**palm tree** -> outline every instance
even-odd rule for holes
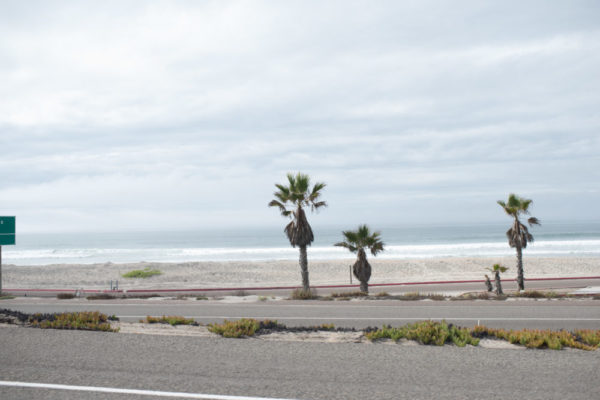
[[[499,264],[494,264],[492,268],[488,268],[489,271],[493,272],[495,276],[496,294],[499,295],[503,295],[503,291],[501,286],[500,273],[504,273],[508,268],[503,266]]]
[[[363,292],[368,293],[368,284],[371,274],[371,266],[367,260],[365,249],[366,247],[374,257],[379,252],[384,250],[384,244],[380,238],[380,232],[375,232],[371,233],[367,225],[360,225],[356,231],[342,231],[345,239],[343,242],[336,243],[335,246],[345,247],[353,253],[357,253],[357,259],[353,266],[353,272],[356,278],[361,282],[360,289]]]
[[[284,230],[293,248],[298,246],[300,253],[299,262],[301,270],[303,290],[310,291],[307,254],[307,246],[313,242],[314,236],[311,228],[307,220],[304,208],[310,206],[312,212],[327,205],[325,201],[320,201],[321,192],[326,185],[325,183],[315,183],[311,189],[309,176],[298,172],[295,176],[291,173],[287,173],[288,185],[275,184],[278,190],[273,194],[276,198],[268,204],[271,207],[279,207],[282,216],[291,218],[290,222]]]
[[[533,200],[522,198],[514,194],[510,194],[507,202],[501,201],[496,201],[504,210],[508,215],[514,218],[513,224],[506,233],[510,247],[515,248],[517,253],[518,290],[524,290],[524,279],[522,257],[522,249],[526,248],[528,243],[534,242],[534,238],[529,232],[528,228],[518,219],[521,214],[530,215],[528,210]],[[541,225],[540,221],[535,217],[531,217],[526,221],[530,226],[537,225]]]

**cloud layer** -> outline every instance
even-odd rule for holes
[[[599,219],[600,143],[600,7],[594,2],[489,2],[374,2],[120,2],[94,4],[74,2],[5,3],[0,6],[0,166],[0,214],[18,216],[22,231],[81,230],[193,229],[198,227],[272,225],[282,224],[277,212],[266,207],[276,182],[283,182],[286,171],[302,171],[328,184],[325,195],[331,206],[313,219],[316,224],[352,225],[363,222],[375,224],[486,222],[504,218],[495,202],[513,192],[535,199],[535,214],[543,219]]]

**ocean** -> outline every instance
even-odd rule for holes
[[[291,247],[281,227],[251,229],[247,228],[168,232],[150,232],[17,234],[17,245],[2,247],[2,264],[37,265],[72,263],[86,264],[111,262],[116,263],[141,262],[237,261],[294,260],[298,258],[298,250]],[[515,251],[508,246],[505,233],[510,224],[509,220],[505,224],[451,225],[427,225],[390,227],[380,229],[386,250],[376,257],[385,259],[400,259],[442,257],[490,257],[515,255]],[[566,223],[554,222],[531,228],[536,241],[525,250],[526,257],[573,257],[600,257],[600,222],[576,223]],[[341,259],[354,257],[345,248],[334,247],[333,243],[342,241],[341,228],[313,226],[315,241],[308,251],[310,259]]]

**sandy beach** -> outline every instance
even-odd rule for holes
[[[203,262],[161,263],[145,262],[125,264],[63,264],[32,266],[3,265],[2,270],[3,288],[108,289],[111,281],[119,280],[119,289],[209,288],[226,287],[293,286],[300,284],[300,270],[297,261],[278,261],[236,262]],[[487,268],[497,262],[510,268],[502,277],[510,280],[516,277],[515,258],[467,258],[452,257],[411,260],[370,260],[373,270],[370,283],[386,283],[473,279],[482,279]],[[600,276],[600,257],[524,258],[525,278],[595,276]],[[349,266],[353,263],[353,259],[319,261],[309,259],[310,285],[349,284]],[[163,274],[143,279],[126,279],[121,276],[128,271],[147,268],[160,269]]]

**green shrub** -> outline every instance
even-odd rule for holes
[[[0,300],[8,300],[13,299],[16,297],[9,295],[5,295],[0,293]]]
[[[509,330],[488,328],[484,326],[476,326],[471,331],[473,336],[480,337],[492,337],[509,341],[510,343],[524,346],[528,348],[547,348],[557,350],[568,347],[585,350],[593,350],[597,348],[600,341],[600,330],[577,330],[574,334],[567,331],[535,330],[526,329],[520,330]]]
[[[192,325],[196,322],[192,319],[187,319],[182,316],[164,316],[158,317],[147,316],[146,319],[140,322],[150,323],[151,324],[156,323],[169,324],[173,326],[180,325]]]
[[[44,329],[63,329],[86,330],[113,332],[119,331],[117,329],[113,329],[108,321],[108,317],[96,311],[94,312],[78,312],[54,314],[47,315],[37,314],[30,316],[28,321],[32,326]]]
[[[71,299],[75,298],[75,295],[72,293],[60,293],[55,297],[58,299]]]
[[[268,298],[264,296],[260,296],[259,295],[258,300],[263,302],[268,300]]]
[[[301,288],[298,288],[293,291],[290,297],[291,299],[296,300],[309,300],[318,298],[318,297],[315,290],[305,290]]]
[[[159,270],[155,269],[150,269],[150,267],[148,267],[143,270],[134,270],[126,273],[122,275],[122,277],[127,278],[148,278],[156,275],[160,275],[163,273]]]
[[[220,335],[227,338],[239,338],[243,336],[253,336],[260,327],[260,323],[253,319],[242,318],[242,319],[235,321],[230,321],[226,320],[221,324],[216,323],[207,325],[209,331]]]
[[[435,321],[422,321],[413,324],[409,324],[398,328],[393,328],[390,326],[385,326],[380,329],[366,333],[365,336],[371,341],[379,339],[390,339],[396,341],[403,339],[414,340],[422,344],[442,346],[447,343],[453,343],[459,347],[463,347],[467,344],[478,345],[479,340],[471,336],[469,330],[465,328],[459,328],[451,324],[449,325],[444,321],[439,322]]]
[[[369,296],[367,292],[358,291],[354,291],[352,292],[347,292],[337,293],[335,292],[331,293],[331,297],[334,298],[346,298],[361,297],[365,297]]]
[[[202,296],[198,296],[197,295],[196,300],[208,300],[208,297],[203,295]]]
[[[87,296],[87,300],[109,300],[116,299],[117,297],[113,295],[106,293],[101,293],[99,294],[98,294]]]

